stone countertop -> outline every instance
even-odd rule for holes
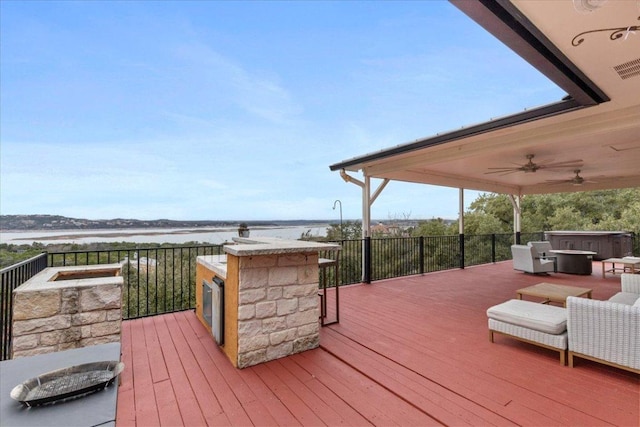
[[[115,425],[118,384],[118,379],[110,386],[103,390],[75,399],[60,403],[38,406],[27,408],[17,401],[9,397],[13,387],[29,379],[44,373],[71,366],[87,363],[108,360],[120,360],[120,343],[110,343],[59,352],[19,358],[0,362],[0,424],[8,426],[111,426]],[[132,369],[126,365],[124,369]]]
[[[265,237],[259,237],[255,238],[233,238],[237,244],[233,245],[224,245],[224,252],[237,256],[270,255],[275,254],[298,253],[326,251],[340,251],[342,247],[338,244],[296,240],[289,240]]]
[[[325,251],[337,251],[341,250],[341,246],[337,244],[330,244],[306,241],[280,239],[264,237],[265,238],[234,238],[235,244],[224,246],[224,251],[229,254],[241,257],[243,256],[272,255],[292,253],[301,253]],[[197,257],[197,262],[213,272],[222,279],[226,279],[227,271],[227,255],[203,255]],[[322,267],[335,264],[335,260],[321,259],[320,263]]]
[[[196,261],[197,263],[202,265],[211,271],[212,271],[219,277],[226,280],[227,270],[227,264],[226,255],[204,255],[200,256],[197,256]]]

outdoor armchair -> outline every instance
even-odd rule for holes
[[[513,269],[533,274],[538,274],[552,272],[556,270],[554,261],[549,259],[541,259],[534,247],[525,245],[512,245],[511,247],[513,262]]]

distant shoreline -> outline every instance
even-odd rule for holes
[[[48,230],[0,230],[0,243],[45,242],[83,241],[87,242],[114,241],[119,238],[128,241],[153,242],[160,242],[159,237],[167,236],[166,242],[171,242],[187,241],[179,236],[193,236],[199,241],[203,239],[218,241],[226,241],[237,235],[237,227],[223,226],[219,227],[190,227],[119,229]],[[296,238],[307,229],[326,229],[331,225],[318,222],[313,224],[299,225],[295,226],[275,225],[254,226],[249,228],[257,235],[270,235],[277,237],[281,234],[287,235],[290,239],[292,230]]]

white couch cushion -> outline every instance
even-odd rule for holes
[[[627,292],[618,292],[607,301],[612,302],[619,303],[627,305],[634,305],[638,300],[640,298],[640,294],[638,294]]]
[[[633,307],[637,307],[640,308],[640,296],[633,305]]]
[[[566,329],[567,317],[565,308],[527,301],[513,299],[492,307],[487,310],[487,316],[492,319],[551,334],[562,334]]]

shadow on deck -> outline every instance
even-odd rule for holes
[[[516,289],[544,281],[593,288],[593,299],[606,299],[621,289],[619,276],[601,279],[600,263],[594,262],[594,274],[585,277],[560,274],[538,277],[513,271],[511,261],[502,263],[381,281],[368,285],[351,285],[340,289],[340,323],[321,329],[320,348],[242,370],[235,369],[190,311],[123,322],[122,359],[127,367],[121,377],[117,411],[117,425],[405,425],[638,425],[640,417],[640,378],[636,374],[578,358],[574,369],[559,364],[556,352],[500,336],[491,344],[488,339],[486,308],[514,297]]]

